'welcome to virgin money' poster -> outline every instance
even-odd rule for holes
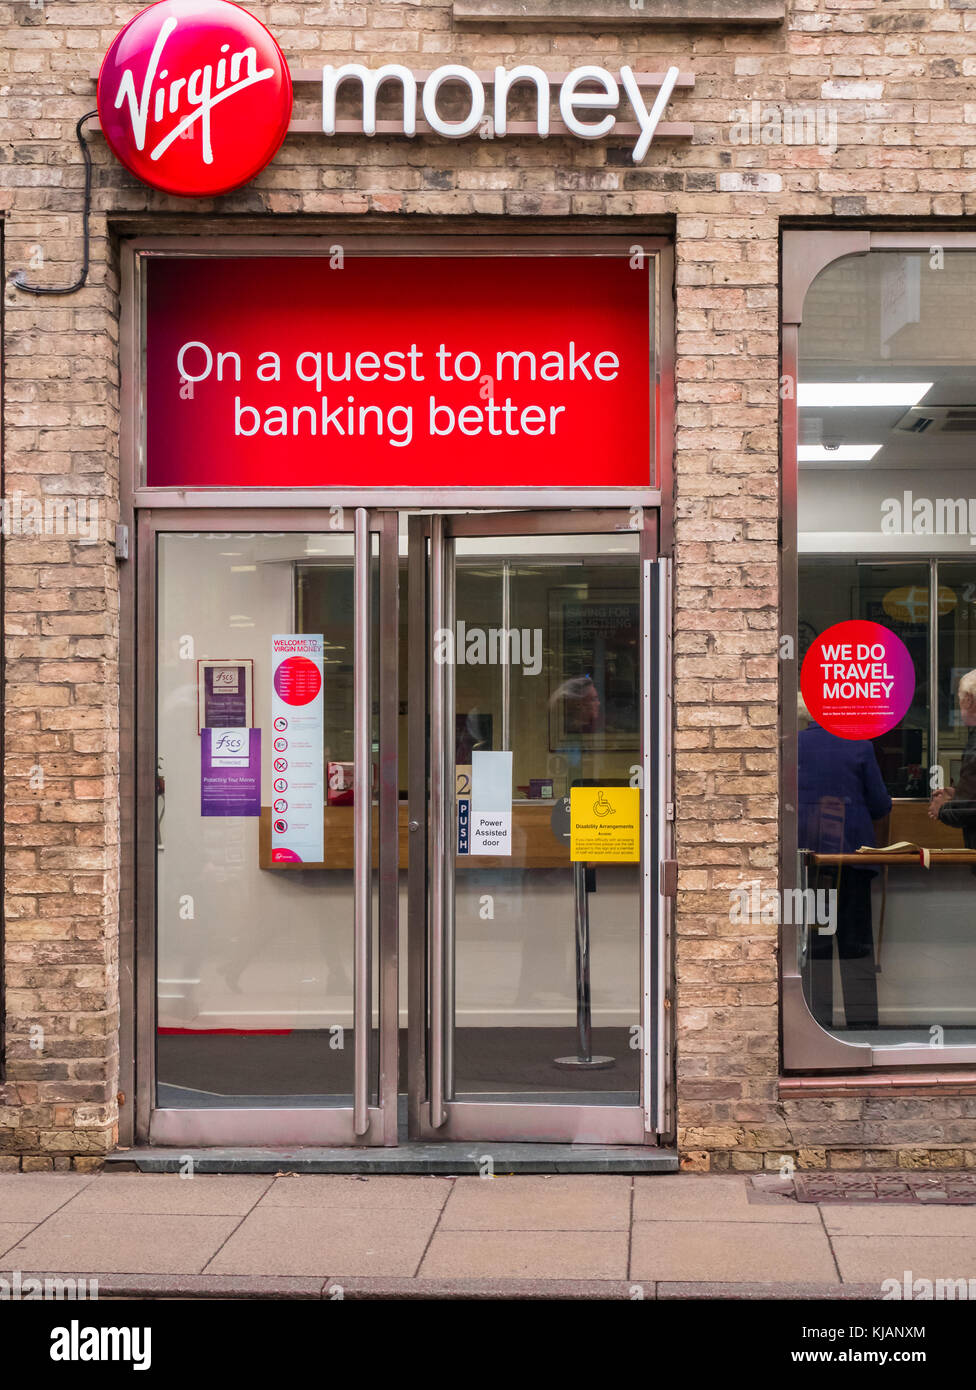
[[[271,828],[271,862],[322,862],[324,858],[323,810],[325,801],[323,750],[324,670],[324,638],[322,634],[284,634],[272,636],[272,688],[271,693],[273,794]]]

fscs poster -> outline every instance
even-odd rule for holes
[[[323,816],[325,797],[323,750],[324,670],[324,638],[322,634],[285,634],[272,636],[272,782],[271,861],[321,863],[324,858]]]
[[[261,807],[261,730],[230,726],[201,729],[202,764],[201,769],[201,816],[208,817],[259,816]]]

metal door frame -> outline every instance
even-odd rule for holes
[[[379,661],[379,850],[377,866],[371,863],[372,796],[370,766],[372,726],[371,639],[372,536],[379,535],[379,652],[395,650],[398,636],[398,526],[396,513],[324,506],[298,509],[143,509],[137,513],[136,773],[135,826],[137,952],[136,956],[135,1141],[168,1145],[395,1145],[397,1141],[398,1003],[398,765],[398,663]],[[351,1106],[335,1107],[184,1109],[156,1107],[156,971],[157,536],[164,532],[202,531],[349,533],[354,535],[355,630],[354,717],[355,732],[354,1019],[367,1015],[370,1027],[354,1029],[354,1089]],[[378,869],[379,1041],[377,1104],[372,1104],[369,1064],[374,969],[371,920],[374,867]]]
[[[666,1013],[670,1002],[670,930],[674,878],[672,857],[670,619],[670,561],[659,558],[658,512],[632,507],[625,509],[414,514],[408,521],[409,713],[408,1042],[408,1131],[410,1139],[655,1144],[671,1128],[671,1045]],[[447,730],[444,708],[453,708],[449,681],[438,677],[428,636],[453,610],[453,538],[460,536],[525,536],[635,532],[640,532],[641,720],[642,814],[640,942],[642,1058],[639,1103],[632,1106],[446,1100],[443,1079],[451,1064],[440,1001],[452,997],[445,967],[450,967],[451,945],[443,928],[445,894],[452,890],[453,856],[443,851],[453,840],[453,797],[446,786],[442,740],[431,738],[428,758],[428,728]]]
[[[630,218],[609,219],[583,232],[569,219],[529,219],[503,229],[477,218],[461,234],[440,219],[378,230],[361,221],[322,218],[301,227],[229,231],[212,219],[176,234],[134,230],[120,242],[121,302],[120,331],[121,391],[118,544],[131,529],[133,562],[120,568],[120,698],[119,1143],[148,1142],[155,1081],[145,1032],[155,1018],[154,980],[155,932],[145,924],[147,909],[155,916],[153,881],[140,838],[155,779],[155,712],[144,699],[147,642],[154,639],[155,604],[145,579],[155,573],[155,534],[162,519],[172,530],[197,526],[288,529],[288,514],[317,530],[325,512],[332,530],[335,510],[366,507],[374,518],[393,508],[645,507],[657,509],[660,550],[670,552],[674,397],[674,235],[665,227],[642,223],[637,234]],[[506,488],[451,486],[384,488],[149,488],[143,485],[145,407],[146,267],[155,258],[190,258],[330,256],[337,240],[353,256],[406,257],[405,265],[445,257],[630,257],[637,251],[651,259],[650,295],[653,462],[646,487]],[[381,1019],[380,1077],[396,1077],[396,929],[397,865],[380,854]],[[391,788],[396,784],[397,699],[395,670],[381,686],[381,843],[386,846],[396,839],[397,807]],[[381,541],[381,626],[392,624],[385,637],[396,640],[398,534],[396,519]],[[396,1116],[384,1109],[382,1143],[396,1143]],[[407,1001],[411,1036],[417,1036],[415,990]],[[410,709],[410,737],[415,739],[415,713]],[[659,1096],[665,1097],[664,1077],[657,1082]]]

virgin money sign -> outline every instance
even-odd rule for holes
[[[247,11],[227,0],[162,0],[134,17],[117,36],[102,63],[97,86],[97,105],[102,131],[118,159],[144,182],[169,193],[201,197],[224,193],[249,181],[274,157],[288,129],[292,110],[292,83],[285,58],[269,31]]]
[[[646,257],[348,257],[159,259],[148,263],[146,422],[147,484],[152,487],[646,487],[653,485],[649,263]]]
[[[292,81],[286,61],[272,34],[246,10],[229,0],[161,0],[134,17],[119,33],[104,59],[98,79],[97,104],[102,129],[117,158],[144,182],[169,193],[200,198],[224,193],[249,181],[273,159],[289,127],[292,110]],[[615,72],[593,64],[580,65],[560,79],[531,63],[480,74],[464,64],[449,63],[422,74],[394,62],[371,70],[356,62],[321,68],[321,129],[329,137],[358,130],[367,135],[430,132],[448,139],[499,139],[511,134],[562,134],[589,142],[621,133],[633,139],[632,160],[641,163],[656,135],[690,139],[691,127],[661,120],[677,86],[693,86],[694,78],[671,64],[663,74],[637,74],[626,64]],[[513,92],[535,112],[531,121],[510,120],[509,107]],[[360,106],[357,119],[339,118],[338,106],[344,102]],[[447,116],[438,104],[443,90],[453,92],[454,110]],[[380,96],[396,118],[377,119]],[[558,97],[558,122],[551,118],[552,97]]]

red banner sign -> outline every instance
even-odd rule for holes
[[[155,487],[645,487],[652,486],[651,345],[648,260],[621,258],[344,258],[338,253],[331,258],[164,259],[148,265],[147,348],[147,485]]]

